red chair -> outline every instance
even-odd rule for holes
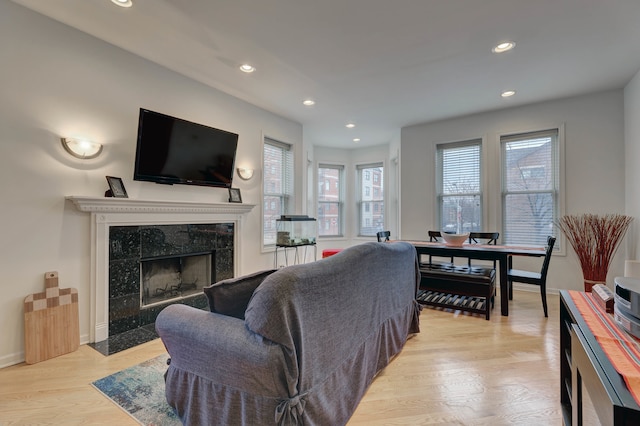
[[[324,249],[322,252],[322,258],[326,258],[338,253],[339,252],[343,250],[341,249]]]

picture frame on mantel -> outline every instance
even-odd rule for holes
[[[107,181],[110,189],[105,192],[105,197],[128,198],[128,195],[125,188],[122,180],[120,177],[106,176]]]
[[[236,203],[242,203],[241,193],[239,188],[229,188],[229,202]]]

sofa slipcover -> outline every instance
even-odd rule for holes
[[[350,247],[331,257],[306,264],[290,266],[267,274],[255,290],[244,313],[244,319],[196,309],[185,305],[171,305],[161,312],[156,322],[156,328],[172,359],[166,377],[166,397],[185,425],[341,425],[348,421],[375,376],[399,353],[410,334],[419,332],[419,306],[415,299],[420,279],[416,252],[412,245],[404,242],[382,243],[372,242]]]

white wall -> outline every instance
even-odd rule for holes
[[[627,214],[636,218],[632,223],[627,239],[628,259],[638,259],[640,255],[640,221],[640,191],[639,189],[640,181],[640,72],[639,71],[624,90],[625,119],[625,173],[626,189],[625,193],[626,213]]]
[[[7,1],[0,3],[0,56],[2,60],[2,76],[0,82],[0,177],[1,219],[0,223],[2,275],[0,282],[0,367],[23,360],[23,301],[28,294],[44,291],[44,272],[58,270],[61,288],[76,287],[79,293],[81,341],[86,341],[89,333],[90,233],[90,215],[78,211],[63,198],[69,195],[102,196],[107,187],[105,175],[121,176],[131,198],[195,201],[226,202],[229,193],[224,189],[183,186],[166,186],[132,181],[139,107],[144,107],[240,134],[236,165],[261,168],[263,134],[275,139],[294,144],[299,167],[303,157],[302,126],[200,84],[108,44]],[[244,221],[239,270],[244,273],[271,267],[274,254],[260,252],[261,218],[261,174],[259,170],[250,182],[234,179],[234,185],[241,189],[244,203],[258,204]],[[63,149],[58,139],[62,136],[83,136],[105,144],[104,152],[99,159],[87,161],[72,159]],[[302,207],[306,190],[303,185],[298,185],[297,199]]]
[[[564,169],[566,178],[564,196],[566,214],[589,213],[625,213],[625,159],[623,93],[618,90],[502,110],[433,123],[403,128],[401,146],[402,169],[401,176],[401,211],[402,239],[426,239],[427,229],[437,229],[435,205],[435,146],[439,143],[483,138],[483,149],[488,207],[484,225],[487,230],[501,230],[499,219],[500,208],[499,137],[503,134],[541,130],[564,125],[565,145],[565,158]],[[570,247],[564,255],[554,256],[550,266],[548,288],[553,289],[582,289],[582,273],[575,253]],[[615,276],[623,275],[625,243],[623,243],[609,272],[609,283]],[[534,267],[533,260],[516,259],[522,263],[515,267]],[[640,144],[640,131],[636,136]],[[564,238],[559,243],[566,245]]]

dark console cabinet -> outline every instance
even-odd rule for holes
[[[591,332],[584,319],[567,291],[561,291],[560,322],[560,378],[561,390],[560,395],[564,425],[640,425],[640,408],[628,390],[623,378],[615,369]]]

